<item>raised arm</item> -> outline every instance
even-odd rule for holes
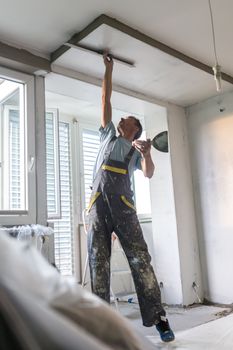
[[[113,62],[112,58],[106,54],[102,57],[104,58],[105,69],[105,73],[102,86],[102,109],[101,124],[103,128],[112,120],[112,108],[111,104],[112,84],[112,78]]]

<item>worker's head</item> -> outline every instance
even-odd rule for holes
[[[121,119],[118,125],[117,129],[120,135],[127,138],[131,138],[134,140],[138,139],[141,136],[142,132],[142,126],[139,120],[139,119],[136,118],[132,116],[129,116],[125,118],[121,118]]]

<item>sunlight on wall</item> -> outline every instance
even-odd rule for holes
[[[137,214],[149,214],[151,217],[151,201],[150,196],[149,179],[144,177],[142,171],[138,170],[134,172],[135,188],[136,196],[136,200]]]

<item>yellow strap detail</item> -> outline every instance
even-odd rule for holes
[[[107,165],[102,165],[102,169],[105,170],[111,171],[117,173],[123,174],[127,174],[127,170],[125,169],[114,167]]]
[[[136,209],[133,204],[132,204],[128,201],[124,195],[121,195],[121,198],[124,203],[128,206],[136,211]]]
[[[89,204],[87,208],[87,212],[89,212],[92,206],[101,193],[102,192],[96,192],[95,194],[91,199]]]

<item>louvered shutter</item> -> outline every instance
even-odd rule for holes
[[[59,269],[63,275],[72,275],[74,268],[73,239],[73,226],[72,203],[72,190],[71,167],[71,159],[70,136],[70,127],[68,123],[63,122],[59,122],[59,131],[60,157],[60,175],[61,197],[61,219],[54,222],[55,244],[55,260],[57,265]]]
[[[19,115],[19,111],[15,109],[9,109],[9,127],[8,131],[9,149],[9,168],[10,166],[9,172],[10,178],[9,185],[9,189],[10,209],[21,209],[21,195],[22,197],[21,188],[21,178],[20,165],[23,160],[21,159],[20,144],[20,128]]]
[[[88,206],[90,198],[91,192],[91,188],[93,177],[93,169],[96,159],[99,147],[100,142],[99,139],[99,134],[98,132],[93,130],[83,129],[82,135],[83,151],[83,160],[84,178],[84,182],[85,204],[85,208]]]
[[[57,218],[59,219],[61,215],[60,210],[60,182],[59,161],[59,157],[58,122],[57,111],[55,110],[52,112],[47,112],[46,115],[46,162],[47,184],[47,207],[48,219],[53,219]]]
[[[60,176],[61,206],[61,218],[57,220],[52,220],[54,224],[54,228],[55,262],[61,274],[71,276],[74,270],[73,237],[73,225],[72,202],[72,189],[71,166],[70,130],[70,126],[69,123],[59,122],[59,154]],[[53,117],[52,113],[46,113],[46,158],[47,180],[47,202],[49,210],[54,211],[55,207],[55,196],[56,186],[55,182],[56,174],[56,168],[54,165],[54,157],[55,151],[54,147],[58,147],[54,142],[54,138]]]

